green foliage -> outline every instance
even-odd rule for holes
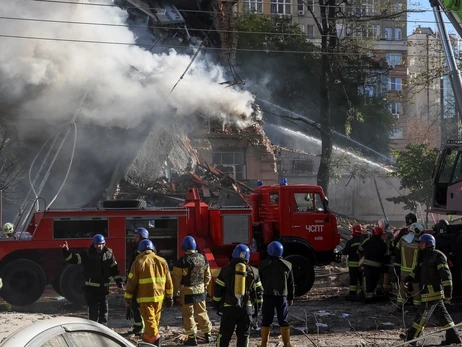
[[[434,165],[438,151],[436,148],[430,148],[425,144],[408,144],[404,152],[393,152],[397,159],[397,171],[391,175],[401,179],[400,190],[405,189],[409,189],[411,193],[403,195],[396,197],[386,199],[396,204],[401,203],[405,204],[405,209],[416,210],[418,203],[422,204],[426,206],[430,205],[432,197],[432,183],[431,178]]]

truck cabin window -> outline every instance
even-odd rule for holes
[[[279,201],[279,196],[278,192],[270,192],[270,204],[275,205],[277,205]]]
[[[295,212],[320,212],[324,211],[324,206],[321,198],[319,194],[309,193],[294,193],[295,207]]]

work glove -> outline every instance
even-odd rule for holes
[[[173,302],[173,297],[167,297],[165,300],[165,305],[167,308],[171,308],[173,306],[174,300]]]
[[[133,312],[131,308],[132,307],[127,307],[126,310],[126,320],[131,320],[133,317]]]

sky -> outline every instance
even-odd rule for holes
[[[417,1],[413,0],[408,3],[408,10],[422,10],[425,12],[413,13],[408,13],[408,22],[407,31],[408,35],[412,34],[415,29],[420,25],[422,27],[429,27],[436,31],[436,27],[435,18],[431,7],[428,1],[424,0],[420,1],[420,0]],[[456,32],[450,23],[446,23],[448,20],[443,13],[443,16],[448,32],[451,34]]]

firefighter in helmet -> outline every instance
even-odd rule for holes
[[[362,274],[360,270],[359,263],[359,256],[357,252],[359,247],[361,243],[362,227],[358,224],[353,226],[351,235],[353,236],[347,241],[347,243],[342,251],[343,255],[348,256],[349,282],[350,280],[349,289],[349,294],[347,295],[346,300],[355,300],[358,298],[358,294],[362,289]]]
[[[382,219],[378,221],[378,226],[382,228],[383,232],[382,238],[385,242],[387,247],[386,252],[384,263],[382,270],[381,278],[377,287],[376,292],[377,295],[382,295],[389,296],[392,291],[392,287],[390,281],[390,272],[392,273],[393,269],[393,265],[391,262],[391,256],[392,248],[391,244],[393,239],[393,234],[389,230],[389,223],[387,219]]]
[[[154,244],[148,239],[140,241],[138,248],[139,254],[131,267],[127,281],[126,290],[124,295],[126,308],[131,307],[133,297],[136,293],[137,297],[137,301],[140,305],[140,312],[145,325],[145,329],[142,339],[145,342],[160,346],[159,326],[163,301],[167,307],[173,306],[173,286],[168,265],[165,259],[156,255]]]
[[[182,307],[182,312],[183,326],[189,339],[185,342],[185,345],[193,346],[197,345],[196,333],[197,331],[194,316],[195,312],[197,316],[199,329],[204,333],[206,343],[214,342],[211,336],[212,325],[207,314],[206,305],[207,289],[211,279],[211,273],[209,264],[205,256],[197,251],[196,240],[191,236],[186,236],[182,242],[181,248],[186,254],[174,263],[172,276],[174,291],[174,296],[180,303]]]
[[[144,325],[142,317],[141,317],[139,305],[136,299],[136,294],[135,292],[132,299],[132,303],[131,307],[127,308],[126,315],[126,319],[129,320],[133,317],[134,321],[133,327],[127,334],[134,334],[138,335],[143,333]],[[145,240],[149,238],[149,232],[146,228],[140,227],[136,229],[134,239],[135,237],[135,243],[129,265],[128,270],[129,272],[136,258],[140,253],[138,250],[139,244],[142,240]],[[128,278],[128,272],[127,275]]]
[[[13,236],[14,232],[14,227],[12,223],[11,223],[8,222],[3,225],[2,230],[3,238],[9,238]]]
[[[249,344],[251,317],[254,305],[258,307],[263,301],[263,288],[259,276],[258,270],[248,264],[250,257],[250,251],[249,247],[243,244],[239,244],[235,248],[232,254],[232,259],[229,265],[224,266],[221,270],[215,282],[213,299],[216,310],[222,313],[221,321],[217,343],[217,347],[228,347],[232,336],[236,329],[237,338],[237,347],[247,347]]]
[[[409,229],[409,233],[401,238],[396,247],[396,252],[400,254],[401,266],[400,278],[403,279],[410,275],[417,264],[418,253],[419,249],[419,235],[423,232],[424,228],[421,223],[412,223]],[[400,307],[406,303],[408,291],[405,281],[400,281],[399,291],[397,299],[397,303]],[[421,302],[421,297],[418,283],[414,283],[412,287],[412,297],[413,305],[417,307]]]
[[[381,275],[383,266],[385,261],[386,249],[386,242],[382,239],[383,229],[377,225],[373,230],[372,236],[365,239],[358,248],[358,256],[364,255],[363,267],[364,275],[363,283],[364,293],[364,299],[367,304],[372,301],[374,297],[374,293]]]
[[[292,268],[292,264],[288,261],[282,258],[284,250],[283,245],[277,241],[272,241],[267,248],[268,258],[262,261],[259,266],[259,272],[264,291],[263,297],[261,334],[262,340],[260,347],[267,347],[270,334],[270,327],[273,321],[274,311],[276,310],[277,315],[284,347],[291,347],[290,340],[290,327],[287,320],[288,312],[288,307],[293,305],[294,291],[294,281]]]
[[[407,341],[417,338],[421,334],[433,313],[441,326],[454,328],[446,330],[446,336],[441,345],[461,344],[462,340],[460,334],[446,308],[442,300],[449,302],[452,296],[452,277],[447,262],[446,256],[441,252],[435,249],[436,241],[432,234],[422,234],[419,239],[419,262],[405,281],[410,281],[417,282],[422,292],[422,303],[419,307],[412,326],[407,330],[406,334],[402,334],[399,336]],[[417,344],[413,341],[412,345]]]
[[[96,234],[92,240],[92,245],[87,249],[78,253],[70,253],[67,241],[61,246],[64,257],[69,264],[82,264],[83,268],[85,283],[84,292],[88,310],[89,319],[107,326],[108,316],[108,304],[109,286],[110,278],[113,278],[119,288],[123,288],[123,282],[122,277],[119,272],[118,265],[111,249],[107,248],[104,236],[100,234]]]
[[[409,229],[412,224],[417,222],[417,218],[415,214],[409,212],[405,217],[406,226],[399,231],[394,237],[390,245],[391,247],[391,251],[394,255],[394,272],[396,277],[399,283],[401,271],[401,253],[396,251],[397,246],[401,238],[409,233]]]

